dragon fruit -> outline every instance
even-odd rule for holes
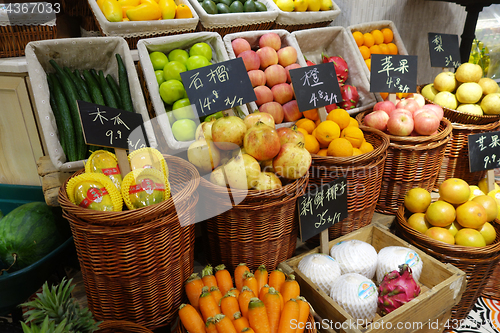
[[[340,108],[342,108],[346,110],[354,109],[356,106],[359,100],[359,95],[357,90],[356,87],[347,84],[340,87],[341,94],[343,101],[338,103]]]
[[[338,56],[333,56],[329,57],[324,54],[322,54],[322,59],[323,63],[333,62],[339,85],[339,86],[343,86],[345,84],[348,77],[349,69],[348,71],[348,66],[346,62],[342,57]]]
[[[378,288],[378,306],[382,314],[385,315],[395,310],[419,295],[420,291],[420,287],[413,278],[411,268],[406,264],[399,265],[399,271],[395,270],[386,274]]]

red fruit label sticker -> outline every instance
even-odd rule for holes
[[[408,266],[412,267],[418,263],[420,259],[417,253],[413,251],[409,251],[406,256],[405,261],[405,262]]]
[[[152,194],[155,190],[158,191],[163,191],[165,190],[165,186],[164,184],[156,183],[152,180],[148,178],[144,178],[139,184],[129,187],[129,194],[138,193],[144,191],[148,194]]]
[[[376,293],[376,289],[375,285],[372,281],[368,281],[368,280],[359,285],[358,290],[358,297],[361,299],[366,299]]]
[[[103,196],[108,194],[106,188],[98,188],[92,187],[87,190],[87,194],[85,199],[80,202],[79,206],[86,208],[88,208],[93,202],[100,203],[102,200]]]
[[[111,168],[105,168],[101,169],[103,173],[104,174],[108,176],[111,175],[120,174],[120,170],[118,165],[117,167]]]

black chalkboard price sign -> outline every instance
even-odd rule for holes
[[[340,177],[333,181],[318,188],[317,190],[309,192],[298,198],[298,209],[300,232],[300,239],[304,241],[316,235],[337,223],[347,217],[347,181],[345,177]]]
[[[492,132],[475,134],[468,135],[469,166],[470,172],[489,170],[500,167],[500,131],[496,132]]]
[[[411,93],[416,92],[417,72],[417,56],[405,55],[395,55],[373,54],[371,58],[370,92],[404,93]]]
[[[460,55],[459,42],[458,35],[450,34],[445,34],[428,32],[428,41],[431,65],[433,67],[452,68],[456,68],[460,66]]]
[[[309,110],[340,102],[342,101],[341,93],[339,87],[334,65],[331,61],[327,63],[304,67],[290,70],[291,79],[298,105],[299,111],[303,112]]]
[[[107,147],[134,150],[149,146],[143,123],[143,119],[141,114],[125,111],[83,101],[77,101],[86,144]]]
[[[245,104],[257,99],[242,59],[238,58],[189,71],[180,73],[186,92],[191,103],[198,111],[198,116],[205,116]]]

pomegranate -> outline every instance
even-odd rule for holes
[[[210,182],[216,185],[223,186],[221,187],[226,187],[227,183],[227,181],[224,172],[224,166],[218,166],[210,175]]]
[[[215,121],[215,119],[212,120],[207,122],[203,122],[200,124],[198,126],[195,133],[195,140],[204,139],[208,140],[212,140],[212,136],[211,131],[212,126]]]
[[[189,147],[187,153],[188,159],[191,163],[197,167],[200,172],[205,173],[210,172],[218,166],[220,162],[220,155],[219,151],[211,140],[200,139],[192,143]]]
[[[236,116],[228,116],[217,119],[212,125],[212,138],[215,144],[219,149],[224,150],[232,150],[242,145],[243,141],[247,128],[243,120]]]
[[[281,148],[277,156],[274,157],[273,162],[273,167],[276,173],[280,176],[289,179],[299,179],[307,173],[312,161],[311,154],[305,149],[303,144],[286,143]]]
[[[420,294],[420,287],[413,278],[411,269],[407,264],[399,265],[399,271],[395,270],[386,274],[378,288],[379,295],[378,300],[378,305],[383,315],[385,315],[393,311],[416,297]]]
[[[260,164],[262,172],[270,172],[274,173],[275,172],[273,166],[273,159],[268,159],[270,160],[265,160],[260,162]]]
[[[261,161],[274,158],[280,150],[281,146],[279,137],[277,132],[275,129],[268,126],[262,122],[257,122],[254,126],[248,129],[244,137],[244,146],[245,152],[255,158],[256,160]]]
[[[257,112],[252,113],[248,115],[244,118],[244,123],[246,124],[247,128],[248,129],[255,125],[256,123],[260,121],[269,126],[273,128],[275,128],[275,123],[274,119],[272,115],[268,113],[256,111]]]
[[[297,127],[295,126],[291,128],[286,127],[282,127],[277,130],[278,135],[280,140],[280,144],[282,145],[286,143],[299,143],[301,142],[305,144],[305,139],[303,133],[296,131]]]
[[[247,154],[240,154],[234,157],[224,165],[224,172],[226,176],[227,182],[231,188],[238,189],[250,189],[256,185],[261,172],[260,166],[258,162],[251,156]]]
[[[254,189],[262,191],[265,190],[271,190],[278,189],[282,187],[282,185],[281,181],[278,176],[271,172],[261,172],[258,179],[257,183],[254,187]]]

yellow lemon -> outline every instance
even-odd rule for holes
[[[320,10],[323,11],[331,10],[333,6],[332,1],[330,0],[321,0],[320,6]]]
[[[294,0],[294,4],[295,8],[294,10],[297,12],[303,12],[307,10],[308,4],[308,0]]]
[[[319,11],[321,7],[321,0],[309,0],[308,7],[307,11]]]
[[[280,9],[286,12],[290,12],[294,11],[294,1],[292,0],[276,0],[276,4],[278,7]]]

